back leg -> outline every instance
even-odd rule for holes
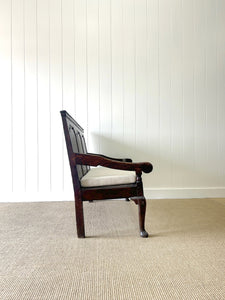
[[[78,198],[79,199],[75,199],[75,206],[76,220],[77,232],[78,238],[83,238],[85,237],[84,220],[83,208],[83,204],[82,200]]]

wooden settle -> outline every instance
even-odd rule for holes
[[[88,201],[124,198],[133,200],[138,206],[139,210],[139,219],[140,237],[148,237],[148,233],[145,229],[146,200],[143,193],[142,172],[149,173],[151,172],[153,168],[152,164],[148,162],[134,163],[128,158],[121,159],[108,157],[104,155],[98,154],[88,153],[84,136],[84,132],[82,127],[64,110],[60,112],[61,114],[65,138],[70,166],[74,191],[77,234],[80,239],[85,237],[83,205],[83,201]],[[91,167],[96,167],[101,166],[107,168],[126,171],[134,171],[136,175],[133,183],[94,186],[82,186],[82,181],[88,173],[92,171]]]

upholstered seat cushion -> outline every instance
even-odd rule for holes
[[[97,167],[89,170],[89,171],[86,175],[82,177],[81,182],[81,186],[83,187],[87,187],[104,186],[113,185],[128,184],[136,182],[136,173],[133,171],[127,171],[114,169],[103,167]]]

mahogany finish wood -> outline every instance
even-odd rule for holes
[[[85,238],[85,236],[83,205],[83,201],[87,201],[113,199],[125,198],[126,200],[131,199],[139,206],[139,219],[140,237],[148,237],[148,234],[145,229],[145,223],[146,201],[143,192],[143,185],[141,176],[142,172],[149,173],[152,171],[153,167],[151,163],[147,162],[133,163],[131,158],[113,158],[100,154],[88,153],[84,136],[84,132],[82,127],[64,110],[60,112],[61,114],[65,138],[70,166],[74,190],[75,208],[77,231],[78,238]],[[90,169],[90,166],[96,167],[97,166],[103,166],[108,168],[133,171],[136,171],[136,182],[131,184],[116,185],[95,187],[81,187],[80,180]]]

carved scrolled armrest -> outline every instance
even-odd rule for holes
[[[147,162],[134,163],[130,162],[119,161],[107,158],[103,156],[95,154],[86,154],[74,153],[74,157],[72,158],[76,164],[86,165],[98,167],[96,166],[102,166],[114,169],[127,170],[132,171],[136,171],[136,173],[140,175],[142,171],[145,173],[149,173],[152,171],[153,167],[151,163]]]
[[[96,154],[99,156],[109,159],[118,161],[127,162],[132,162],[132,159],[128,158],[114,158],[106,156],[101,154]],[[97,155],[93,153],[92,153],[88,153],[86,154]]]

